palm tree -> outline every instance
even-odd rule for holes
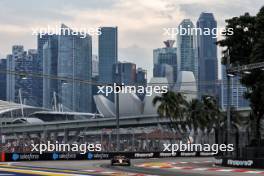
[[[200,128],[203,132],[206,128],[209,133],[213,129],[218,130],[221,122],[221,116],[220,109],[215,98],[207,96],[203,96],[201,100],[197,99],[194,99],[189,102],[185,99],[181,93],[177,93],[170,91],[155,97],[152,102],[154,106],[158,105],[157,111],[160,117],[165,118],[169,118],[171,122],[171,128],[175,128],[178,132],[186,131],[186,126],[193,129],[195,132]],[[182,136],[186,136],[186,133],[182,133],[181,132]],[[179,128],[178,124],[181,124],[181,129]],[[185,137],[189,140],[189,136]]]
[[[184,98],[181,94],[182,93],[175,93],[171,91],[166,92],[168,93],[164,93],[159,96],[154,97],[153,102],[152,102],[155,107],[159,103],[157,111],[158,113],[161,117],[172,118],[176,120],[181,120],[183,117],[183,113],[184,107],[186,102]]]
[[[187,112],[188,112],[186,120],[189,124],[191,124],[195,131],[196,130],[199,128],[204,128],[204,127],[206,123],[206,119],[203,117],[205,116],[204,109],[204,104],[198,99],[194,99],[189,102],[188,103]]]
[[[171,124],[170,122],[171,128],[176,129],[180,132],[179,128],[178,127],[178,123],[179,121],[183,121],[185,112],[186,110],[186,101],[182,95],[181,93],[177,93],[170,91],[166,92],[168,93],[164,93],[159,96],[154,97],[153,102],[152,102],[154,106],[158,105],[158,107],[157,111],[160,117],[165,118],[169,118],[171,122]]]
[[[202,100],[196,99],[194,99],[188,102],[187,107],[186,119],[186,123],[193,129],[194,133],[197,133],[198,129],[199,129],[204,132],[206,129],[207,131],[207,136],[213,129],[217,132],[219,132],[215,128],[219,126],[221,122],[220,118],[221,116],[220,109],[215,98],[208,96],[204,96],[200,99]],[[196,137],[195,134],[194,137]]]
[[[215,133],[215,143],[218,143],[218,137],[219,131],[221,127],[222,122],[224,121],[224,117],[221,112],[218,104],[216,99],[212,96],[211,96],[206,95],[202,97],[202,101],[204,105],[204,110],[206,114],[205,118],[206,118],[207,123],[206,124],[207,132],[210,133],[210,131],[214,129]]]
[[[204,110],[206,114],[206,118],[208,122],[212,122],[207,124],[207,128],[213,129],[212,128],[218,120],[220,120],[220,118],[219,118],[221,113],[220,110],[218,103],[217,105],[217,101],[214,97],[210,96],[203,96],[201,101],[204,105]]]

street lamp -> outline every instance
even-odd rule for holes
[[[242,73],[249,75],[247,74],[251,74],[251,72],[249,71],[245,71]]]
[[[230,77],[234,77],[235,75],[231,73],[227,73],[227,76]]]
[[[230,78],[231,78],[233,74],[234,77],[234,74],[229,72],[230,68],[230,56],[229,51],[228,49],[227,62],[226,68],[227,67],[226,71],[227,79],[227,129],[226,140],[226,144],[228,145],[230,137],[231,123],[231,113],[230,115],[231,104],[230,100],[231,96],[230,93],[231,95],[231,89],[230,91],[231,87],[230,85],[231,81]]]

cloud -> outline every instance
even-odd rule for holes
[[[13,44],[24,44],[26,48],[36,47],[36,36],[31,36],[31,27],[41,27],[49,25],[53,26],[64,23],[70,27],[83,27],[118,26],[119,44],[119,54],[120,58],[135,62],[139,66],[149,69],[150,74],[152,71],[152,52],[154,48],[163,47],[163,41],[167,39],[163,34],[163,28],[172,27],[177,27],[180,22],[185,18],[190,18],[195,23],[198,18],[200,13],[204,11],[213,12],[217,21],[220,26],[224,26],[224,19],[240,15],[247,11],[254,14],[259,10],[263,3],[262,0],[243,0],[245,1],[237,0],[153,0],[89,0],[47,0],[43,1],[29,0],[1,0],[0,3],[0,50],[1,55],[5,55],[9,53]],[[97,42],[93,41],[94,47],[97,47]],[[93,40],[98,39],[94,37]]]
[[[244,14],[245,12],[249,12],[253,15],[255,15],[258,11],[262,5],[262,2],[259,0],[255,0],[253,4],[252,1],[246,0],[248,1],[232,0],[223,0],[221,1],[210,1],[204,2],[202,1],[198,3],[194,3],[190,4],[191,3],[185,3],[179,4],[179,8],[182,13],[192,19],[196,21],[198,18],[200,13],[203,12],[210,12],[214,13],[216,19],[219,25],[223,27],[225,24],[225,19],[227,19]]]
[[[148,59],[151,58],[152,58],[152,48],[144,48],[140,46],[135,44],[124,48],[119,48],[119,55],[120,61],[127,61],[132,62],[137,64],[137,68],[141,67],[148,70],[147,74],[149,79],[152,75],[152,66],[153,64],[152,59]]]
[[[24,25],[41,22],[60,21],[70,21],[75,17],[68,14],[68,11],[74,9],[77,11],[84,11],[100,9],[107,9],[112,8],[115,4],[119,2],[119,0],[102,0],[98,1],[88,0],[47,0],[43,1],[29,0],[0,0],[0,23],[8,23]]]

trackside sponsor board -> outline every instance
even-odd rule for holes
[[[215,160],[215,164],[218,165],[233,167],[237,167],[252,168],[264,168],[264,159],[251,159],[243,158],[239,159],[225,158],[216,157]]]
[[[150,158],[154,157],[154,153],[135,153],[134,156],[136,158]]]
[[[196,152],[182,152],[181,151],[180,156],[186,156],[190,157],[193,156],[197,156],[199,154]]]
[[[227,162],[228,165],[239,166],[252,166],[254,162],[252,161],[254,160],[236,160],[228,159]]]
[[[159,152],[159,157],[173,157],[177,156],[177,153],[167,153],[161,152],[160,154]]]
[[[145,158],[149,158],[170,157],[191,157],[198,156],[196,157],[203,156],[213,156],[213,154],[209,152],[178,152],[174,153],[168,152],[89,152],[84,154],[76,153],[63,153],[59,152],[43,153],[42,154],[38,153],[4,153],[4,151],[1,155],[1,161],[27,161],[54,160],[93,160],[110,159],[117,155],[124,155],[129,158],[134,159]]]

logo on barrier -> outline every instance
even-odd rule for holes
[[[219,164],[219,165],[223,163],[223,159],[215,159],[215,164]]]
[[[172,157],[177,156],[177,153],[176,152],[172,153],[164,153],[163,152],[159,153],[159,156],[162,157]]]
[[[52,158],[53,156],[53,160],[57,160],[59,158],[59,154],[55,153],[54,152]]]
[[[12,161],[13,160],[15,161],[19,159],[19,154],[15,153],[13,153],[12,157]]]
[[[154,153],[135,153],[134,156],[136,158],[150,158],[154,156]]]
[[[87,155],[87,157],[89,160],[93,159],[93,154],[89,152]]]
[[[253,161],[251,160],[233,160],[229,159],[228,161],[227,159],[227,163],[228,165],[239,166],[252,166],[253,165]]]
[[[180,155],[183,156],[196,156],[196,152],[181,152]]]

